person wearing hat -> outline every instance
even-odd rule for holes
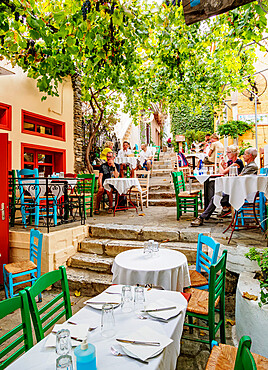
[[[219,136],[215,133],[213,133],[210,138],[211,146],[210,144],[210,149],[208,153],[208,156],[204,158],[204,164],[215,164],[216,154],[216,152],[222,152],[224,151],[224,147],[222,143],[219,140]]]

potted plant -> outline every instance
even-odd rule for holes
[[[217,129],[218,134],[222,137],[225,136],[229,136],[234,139],[238,139],[238,136],[242,136],[245,132],[250,131],[252,131],[253,127],[253,125],[255,124],[237,120],[232,120],[225,123],[219,125]]]
[[[259,305],[260,307],[265,304],[268,304],[268,289],[267,291],[268,285],[268,248],[266,248],[261,251],[257,250],[255,247],[251,248],[250,248],[249,252],[244,255],[251,260],[256,260],[261,270],[262,275],[259,279],[261,291],[261,293]]]

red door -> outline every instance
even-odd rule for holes
[[[0,237],[1,241],[0,248],[0,283],[3,283],[3,264],[8,263],[9,257],[9,210],[8,205],[9,207],[8,200],[8,134],[4,133],[0,133],[0,159],[1,157],[0,166],[0,172],[1,176],[0,187]]]

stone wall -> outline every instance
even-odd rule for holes
[[[79,243],[89,236],[89,228],[85,225],[80,225],[74,227],[66,228],[48,233],[43,233],[42,263],[41,274],[57,269],[61,265],[66,265],[68,258],[77,252]],[[26,231],[9,231],[10,262],[15,262],[27,259],[29,259],[29,253],[30,229]]]

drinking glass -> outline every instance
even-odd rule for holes
[[[72,357],[71,355],[62,355],[56,359],[56,369],[59,370],[73,370]]]
[[[149,241],[145,241],[144,243],[144,247],[143,254],[144,252],[144,257],[149,258],[152,256],[152,252],[151,243],[150,245]]]
[[[67,329],[62,329],[56,333],[56,353],[59,355],[66,355],[70,353],[72,348],[71,344],[70,331]]]
[[[114,312],[114,308],[112,304],[105,304],[102,306],[101,325],[101,333],[103,337],[109,338],[114,336],[115,332],[115,325]]]
[[[127,313],[132,311],[133,307],[132,296],[132,291],[131,286],[127,285],[126,285],[122,287],[121,302],[121,309],[123,313]]]
[[[153,257],[157,257],[158,256],[159,248],[159,244],[156,240],[154,243],[153,241],[152,247],[152,251]]]
[[[138,286],[134,288],[134,309],[137,314],[140,314],[143,309],[144,311],[145,299],[144,292],[144,288],[139,286]]]

